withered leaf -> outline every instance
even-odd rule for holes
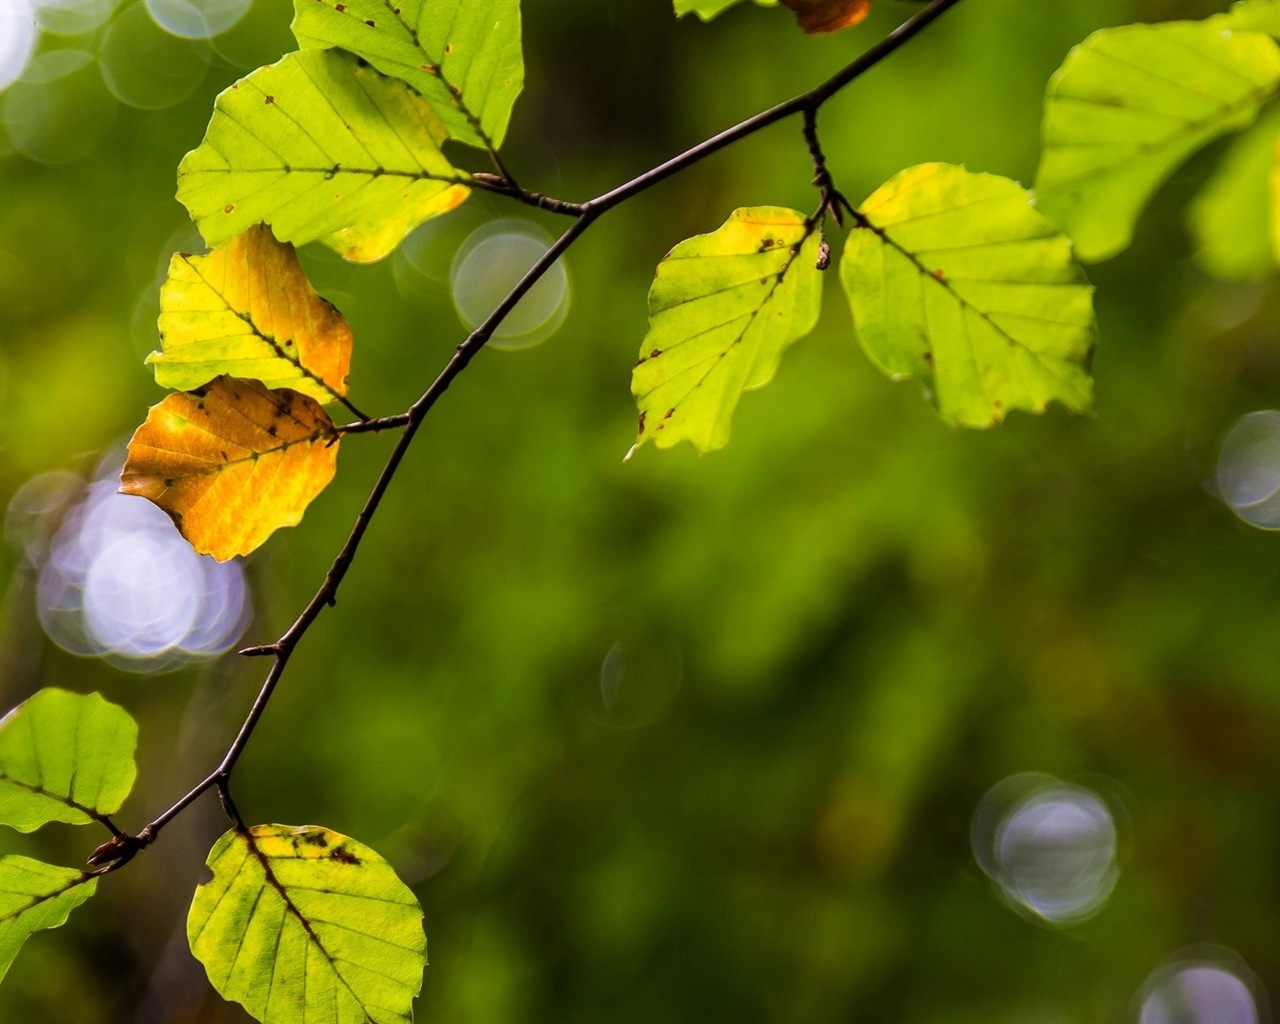
[[[196,391],[172,394],[153,408],[130,442],[120,492],[147,497],[169,514],[196,550],[222,560],[254,551],[276,528],[298,524],[308,504],[323,490],[335,473],[338,439],[332,422],[316,401],[291,389],[270,390],[261,383],[222,375]]]
[[[872,0],[780,0],[784,5],[795,13],[797,21],[803,30],[809,34],[828,33],[857,24],[868,15]]]

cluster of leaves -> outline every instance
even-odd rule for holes
[[[1138,215],[1153,193],[1184,160],[1213,139],[1251,125],[1280,82],[1280,5],[1274,0],[1243,0],[1226,13],[1198,22],[1174,22],[1100,30],[1074,49],[1049,83],[1044,112],[1042,158],[1033,193],[1010,180],[938,163],[904,169],[855,209],[834,191],[814,216],[771,207],[739,209],[719,231],[677,245],[661,264],[649,298],[651,321],[631,383],[640,410],[639,439],[665,448],[687,439],[704,451],[724,446],[739,395],[772,379],[783,349],[813,328],[820,308],[821,272],[826,266],[825,219],[846,209],[853,219],[839,270],[861,345],[872,362],[893,379],[918,377],[944,419],[971,428],[999,423],[1011,409],[1039,412],[1054,400],[1078,412],[1092,404],[1092,383],[1087,367],[1096,337],[1090,287],[1079,264],[1111,258],[1129,245]],[[1276,126],[1270,119],[1246,138],[1192,212],[1210,268],[1260,275],[1274,262],[1278,217],[1274,200]],[[709,18],[732,4],[694,2],[682,6]],[[1259,240],[1239,255],[1237,233]]]
[[[383,859],[364,845],[323,828],[270,825],[228,830],[207,858],[213,877],[197,888],[188,919],[189,943],[220,993],[243,1004],[262,1021],[368,1019],[377,1007],[383,1020],[410,1020],[412,1003],[420,987],[426,947],[419,902]],[[0,856],[0,979],[32,932],[63,925],[71,911],[94,895],[99,877],[124,864],[144,844],[120,832],[109,817],[121,808],[135,781],[136,722],[126,711],[97,695],[79,695],[52,688],[39,691],[0,721],[0,823],[27,833],[52,822],[105,825],[114,835],[90,857],[91,871],[64,868],[17,855]]]
[[[816,137],[820,97],[801,107],[821,198],[813,214],[771,206],[737,209],[718,230],[680,242],[659,265],[649,297],[650,321],[631,380],[640,416],[637,441],[667,448],[685,439],[704,451],[724,446],[740,395],[773,379],[784,349],[810,331],[819,317],[830,222],[848,227],[838,270],[867,357],[891,378],[919,378],[945,421],[978,428],[1000,422],[1010,410],[1043,411],[1051,401],[1084,411],[1093,399],[1088,363],[1096,338],[1091,289],[1078,262],[1108,259],[1128,245],[1143,205],[1179,164],[1214,138],[1249,127],[1280,84],[1280,0],[1247,0],[1208,20],[1104,29],[1074,49],[1050,82],[1044,111],[1044,153],[1033,193],[1009,179],[936,162],[905,169],[855,207],[836,189]],[[353,335],[343,316],[306,281],[293,246],[318,241],[357,263],[382,259],[419,223],[455,208],[477,186],[528,200],[497,154],[524,79],[517,0],[295,0],[298,51],[250,74],[219,96],[204,141],[179,165],[179,194],[212,251],[174,256],[161,292],[160,349],[150,357],[158,383],[176,391],[152,409],[131,442],[121,488],[163,507],[196,549],[220,559],[248,554],[280,526],[295,523],[334,474],[341,435],[373,423],[347,397]],[[189,942],[217,990],[263,1021],[409,1019],[426,959],[421,909],[413,895],[375,851],[323,827],[245,826],[231,804],[223,780],[218,784],[235,824],[209,853],[212,878],[197,889],[188,921]],[[82,872],[15,856],[0,858],[0,976],[30,933],[56,925],[155,836],[129,837],[110,821],[132,787],[137,727],[126,712],[100,698],[45,689],[0,721],[0,822],[26,832],[53,821],[102,824],[113,833]],[[1278,243],[1274,117],[1243,137],[1191,212],[1207,264],[1247,275],[1273,263]],[[866,14],[866,0],[783,0],[808,32],[844,27]],[[448,139],[487,153],[495,175],[454,167],[441,148]],[[743,0],[675,0],[676,10],[711,17]],[[1223,240],[1245,223],[1256,242],[1245,261]],[[344,406],[356,423],[338,426],[324,407]]]

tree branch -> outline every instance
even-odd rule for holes
[[[238,824],[242,824],[228,793],[231,774],[267,707],[295,648],[324,608],[335,604],[338,589],[352,564],[363,537],[427,414],[524,296],[599,216],[711,155],[783,119],[798,114],[805,115],[805,135],[826,203],[835,194],[816,140],[816,111],[829,99],[902,46],[961,0],[930,0],[925,7],[820,85],[747,119],[585,203],[569,203],[519,188],[500,165],[498,175],[476,175],[481,187],[531,205],[572,216],[574,221],[501,301],[485,321],[463,341],[437,377],[404,414],[364,420],[337,428],[342,434],[404,428],[347,537],[317,591],[287,631],[274,643],[242,649],[245,656],[271,656],[274,660],[240,729],[217,767],[133,837],[122,834],[111,842],[128,853],[107,869],[118,867],[154,840],[162,828],[209,789],[218,789],[225,811]]]

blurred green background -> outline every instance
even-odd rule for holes
[[[483,353],[434,410],[387,498],[339,598],[306,637],[235,776],[234,795],[249,821],[328,825],[387,856],[422,900],[431,953],[417,1018],[429,1022],[899,1022],[903,1024],[1082,1024],[1138,1020],[1170,957],[1194,956],[1235,973],[1264,1020],[1280,987],[1280,539],[1242,523],[1215,494],[1222,439],[1243,414],[1280,405],[1276,286],[1212,282],[1192,261],[1184,210],[1221,146],[1181,168],[1141,221],[1133,250],[1092,270],[1100,324],[1096,416],[1018,416],[982,434],[943,426],[913,383],[890,384],[862,357],[833,271],[820,328],[789,351],[775,383],[742,399],[729,448],[713,455],[647,449],[623,464],[636,425],[627,379],[646,325],[646,290],[663,252],[744,205],[815,205],[799,123],[784,122],[610,212],[568,253],[569,307],[562,328],[537,348]],[[163,396],[141,361],[155,345],[156,286],[171,251],[199,244],[173,194],[176,162],[199,142],[217,91],[292,47],[286,0],[256,0],[240,22],[209,41],[162,34],[142,4],[71,0],[23,77],[0,96],[0,500],[50,470],[89,476]],[[828,38],[804,38],[785,9],[737,8],[709,25],[674,18],[665,1],[525,0],[526,85],[504,154],[524,185],[583,200],[826,76],[918,8],[881,0],[863,26]],[[823,109],[820,129],[837,184],[855,203],[906,165],[939,159],[1032,182],[1044,83],[1071,46],[1100,26],[1210,14],[1224,5],[1196,0],[969,0]],[[61,929],[32,937],[0,989],[0,1020],[65,1023],[247,1021],[212,993],[184,941],[185,906],[225,818],[207,795]],[[7,708],[44,686],[103,692],[141,720],[140,781],[118,822],[138,828],[216,764],[253,697],[265,666],[229,656],[154,675],[67,654],[46,639],[37,614],[42,536],[57,522],[15,504],[1,561],[0,697]],[[556,232],[556,219],[480,195],[382,265],[353,267],[320,250],[303,253],[317,287],[346,313],[356,333],[351,395],[374,414],[405,409],[465,336],[449,289],[449,263],[470,232],[492,218],[521,217]],[[256,611],[245,642],[276,638],[319,584],[392,443],[387,436],[344,440],[338,477],[296,529],[283,531],[245,563]],[[0,848],[75,865],[105,836],[54,826],[34,836],[0,836]],[[1019,798],[1055,798],[1018,819]]]

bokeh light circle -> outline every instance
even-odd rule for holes
[[[38,35],[36,21],[36,9],[31,0],[12,0],[6,3],[0,3],[0,90],[4,89],[20,77],[33,54]]]
[[[459,248],[450,270],[450,286],[458,316],[469,329],[473,329],[487,318],[515,285],[552,244],[552,239],[534,223],[518,218],[491,221],[472,232]],[[567,315],[569,302],[569,279],[563,260],[557,260],[521,300],[494,332],[490,347],[511,350],[526,348],[539,344],[557,331]]]
[[[1261,529],[1272,530],[1280,529],[1280,411],[1263,410],[1246,414],[1234,424],[1222,442],[1217,465],[1216,479],[1219,496],[1243,521]]]
[[[156,24],[174,36],[191,39],[206,39],[226,32],[239,22],[252,6],[252,0],[145,0],[146,9]]]
[[[1012,776],[991,789],[979,804],[971,829],[971,844],[976,859],[1010,904],[1044,922],[1060,925],[1076,923],[1094,915],[1110,896],[1118,877],[1118,830],[1109,804],[1091,790],[1036,773]]]
[[[619,729],[637,728],[654,723],[666,712],[681,684],[683,672],[681,651],[675,644],[657,637],[634,635],[617,641],[610,646],[602,661],[595,699],[587,704],[587,714],[596,724]]]
[[[6,531],[38,569],[37,614],[46,633],[54,643],[73,654],[99,657],[124,670],[157,673],[228,651],[246,628],[252,612],[243,571],[238,562],[219,563],[196,554],[163,512],[146,500],[117,493],[120,458],[111,458],[101,466],[95,480],[67,507],[72,485],[63,475],[45,474],[23,485],[9,506]]]
[[[84,35],[94,31],[110,19],[118,0],[35,0],[37,22],[43,31],[57,35],[71,36]],[[0,30],[0,40],[4,32]]]
[[[116,115],[116,102],[104,87],[93,55],[82,50],[60,49],[43,53],[31,60],[19,80],[13,83],[5,93],[0,114],[14,149],[33,160],[51,164],[71,163],[94,152],[110,130]]]
[[[155,110],[172,107],[188,97],[203,81],[211,59],[211,49],[206,41],[175,36],[156,24],[142,4],[134,4],[124,9],[106,29],[99,50],[103,78],[110,92],[123,103],[140,109]]]
[[[1259,1024],[1267,1018],[1265,994],[1251,970],[1231,950],[1210,948],[1184,951],[1162,964],[1146,979],[1139,996],[1138,1024]]]

